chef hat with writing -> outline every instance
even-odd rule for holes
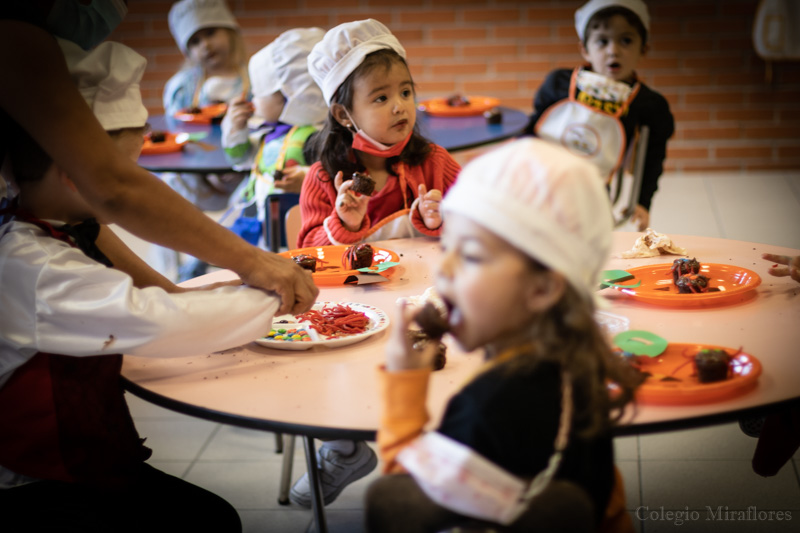
[[[593,15],[604,9],[612,7],[620,7],[628,9],[636,15],[640,20],[645,29],[649,35],[650,29],[650,17],[648,9],[645,3],[641,0],[591,0],[575,11],[574,19],[576,31],[581,41],[585,41],[585,35],[586,27]]]
[[[177,44],[183,53],[187,53],[189,39],[198,31],[207,28],[226,28],[239,30],[239,26],[224,0],[182,0],[173,4],[168,15],[169,28]]]
[[[248,67],[253,96],[258,97],[267,96],[279,91],[286,99],[282,112],[279,118],[281,122],[293,125],[315,124],[324,121],[328,110],[320,88],[310,75],[308,68],[308,57],[314,45],[321,41],[326,32],[320,28],[296,28],[284,32],[272,42],[251,57]]]
[[[146,124],[148,113],[142,101],[140,86],[140,82],[146,66],[146,59],[130,48],[120,43],[108,41],[103,42],[90,51],[86,51],[73,42],[62,39],[57,40],[63,52],[71,78],[100,123],[108,131],[126,128],[135,128],[142,127]]]
[[[385,25],[375,19],[367,19],[342,24],[328,31],[320,42],[315,45],[308,59],[308,65],[311,75],[322,90],[326,102],[330,105],[332,99],[339,87],[353,71],[357,69],[367,55],[382,49],[391,49],[405,59],[406,55],[405,50],[398,40]]]
[[[442,209],[446,224],[448,214],[456,213],[469,219],[501,237],[523,252],[549,268],[562,274],[578,293],[591,302],[602,270],[610,252],[613,222],[610,204],[603,180],[596,166],[557,145],[535,138],[523,138],[487,153],[469,162],[462,170],[457,180],[444,197]]]

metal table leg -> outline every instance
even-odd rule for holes
[[[327,533],[327,526],[324,511],[324,502],[322,496],[321,480],[319,474],[314,439],[308,436],[303,436],[310,485],[312,509],[317,533]]]
[[[289,505],[289,493],[292,476],[292,471],[294,455],[295,435],[283,434],[283,439],[282,450],[284,455],[283,459],[278,501],[279,505]]]

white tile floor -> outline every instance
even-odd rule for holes
[[[774,477],[764,478],[753,473],[750,462],[757,441],[743,434],[736,423],[706,428],[616,439],[617,462],[626,482],[628,510],[647,507],[646,520],[635,520],[638,530],[645,533],[714,531],[719,532],[795,532],[800,515],[800,452]],[[200,420],[155,407],[129,394],[129,402],[140,433],[154,450],[151,464],[222,495],[238,509],[247,533],[307,531],[312,513],[294,506],[280,506],[277,502],[281,455],[274,453],[274,435]],[[661,233],[701,235],[737,239],[800,249],[800,171],[790,172],[735,174],[665,174],[653,204],[652,227]],[[362,530],[362,494],[376,472],[350,486],[326,511],[331,532],[356,533]],[[744,510],[754,505],[759,511],[790,511],[791,521],[707,521],[707,507],[717,510],[718,505],[723,510]],[[302,446],[296,446],[295,477],[305,470]],[[668,511],[683,511],[689,515],[687,520],[664,518]],[[130,238],[133,247],[144,254],[142,243]]]

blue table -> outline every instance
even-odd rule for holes
[[[489,124],[482,115],[463,117],[435,117],[421,111],[417,111],[417,122],[422,135],[451,152],[462,150],[511,138],[521,133],[528,121],[528,115],[515,109],[501,107],[502,121],[498,124]],[[186,145],[182,151],[166,154],[140,156],[138,160],[140,166],[154,172],[222,173],[231,171],[232,167],[221,148],[221,129],[219,125],[202,125],[186,123],[163,115],[150,116],[149,122],[154,130],[167,130],[173,132],[206,132],[207,136],[201,141],[215,148],[208,151],[191,142]]]
[[[501,115],[501,122],[497,124],[489,124],[486,118],[482,115],[462,117],[448,117],[432,116],[422,111],[417,111],[417,122],[422,135],[451,152],[467,149],[504,140],[519,135],[528,123],[529,118],[527,114],[511,108],[500,107]]]

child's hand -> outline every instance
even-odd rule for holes
[[[414,307],[408,305],[404,300],[400,300],[397,306],[397,317],[391,330],[386,349],[386,369],[391,372],[432,367],[438,344],[433,342],[424,343],[425,347],[423,350],[414,350],[412,341],[407,334],[415,312]]]
[[[281,179],[276,179],[274,182],[275,187],[291,193],[299,193],[301,190],[302,184],[309,167],[305,166],[295,165],[296,166],[287,167],[282,170],[282,175]]]
[[[350,231],[355,232],[360,229],[367,210],[367,204],[370,197],[349,191],[352,185],[352,180],[343,181],[343,173],[339,170],[334,179],[334,185],[338,193],[335,202],[335,209],[343,225]]]
[[[649,226],[650,220],[649,211],[641,205],[637,204],[631,217],[631,222],[639,224],[637,227],[638,231],[645,231]]]
[[[789,276],[796,281],[800,283],[800,256],[791,257],[789,256],[765,253],[761,255],[763,259],[785,266],[773,266],[768,270],[769,274],[778,277]]]
[[[222,121],[226,124],[227,131],[238,131],[244,129],[247,125],[247,120],[252,116],[254,111],[253,104],[247,100],[246,95],[243,94],[233,99],[229,102],[227,111]]]
[[[420,201],[418,205],[418,209],[425,225],[429,229],[436,229],[440,227],[442,223],[440,208],[440,204],[442,199],[442,194],[440,190],[436,189],[428,191],[424,184],[420,184],[418,188],[418,194]]]

